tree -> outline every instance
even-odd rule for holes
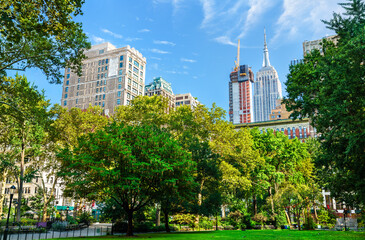
[[[365,204],[365,180],[364,176],[365,166],[364,148],[365,144],[365,89],[364,85],[365,67],[364,61],[365,51],[365,3],[361,0],[350,0],[340,4],[346,11],[343,15],[334,13],[333,18],[329,21],[323,21],[329,29],[334,30],[338,36],[338,40],[336,44],[327,41],[323,41],[323,55],[318,51],[313,51],[305,57],[304,62],[290,67],[290,72],[286,83],[288,95],[283,101],[287,106],[288,111],[295,111],[292,115],[295,118],[310,117],[313,125],[320,134],[320,138],[322,150],[321,159],[318,163],[317,168],[323,168],[326,185],[322,186],[330,190],[332,195],[338,200],[345,201],[349,204]]]
[[[13,177],[16,179],[18,192],[18,208],[17,221],[20,221],[20,214],[23,186],[24,181],[30,180],[34,175],[30,168],[26,172],[26,164],[28,165],[38,156],[41,151],[41,144],[45,135],[46,129],[50,124],[50,115],[47,109],[50,104],[45,98],[44,94],[39,92],[35,86],[30,84],[25,77],[17,75],[15,79],[9,78],[4,78],[4,84],[0,85],[0,94],[4,104],[0,104],[0,111],[2,114],[2,119],[6,120],[5,124],[12,127],[13,134],[11,139],[7,140],[12,142],[10,142],[14,156],[15,162],[14,160],[15,169]]]
[[[68,188],[71,188],[90,199],[95,199],[104,200],[111,198],[123,208],[128,217],[128,227],[127,236],[133,236],[133,213],[150,204],[162,194],[161,189],[170,184],[178,186],[179,179],[190,178],[194,164],[190,159],[189,154],[179,146],[179,144],[167,133],[155,126],[146,125],[132,126],[113,123],[103,129],[84,136],[79,139],[78,147],[73,150],[67,148],[61,152],[59,156],[63,159],[63,169],[68,169],[63,174],[74,180],[68,183]]]
[[[87,40],[87,36],[83,33],[81,23],[74,22],[72,18],[82,13],[81,7],[84,2],[83,0],[49,1],[38,0],[30,1],[23,0],[19,1],[13,0],[9,0],[0,2],[0,23],[1,27],[0,32],[0,75],[4,75],[6,70],[23,70],[34,67],[40,69],[47,77],[50,82],[60,84],[63,76],[60,72],[61,69],[67,67],[71,68],[81,76],[81,64],[83,59],[85,59],[84,50],[90,48],[90,44]]]

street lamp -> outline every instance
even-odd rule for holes
[[[68,220],[68,216],[69,206],[67,206],[66,211],[66,222]]]
[[[13,199],[13,195],[15,191],[16,188],[13,184],[9,189],[10,196],[10,200],[8,213],[6,225],[6,228],[5,228],[3,240],[7,240],[7,237],[9,229],[9,219],[11,207],[11,204]]]
[[[115,213],[115,209],[117,208],[113,205],[112,207],[113,211],[112,217],[112,224],[111,235],[115,234],[114,233],[113,225],[114,223],[114,216],[113,216]]]

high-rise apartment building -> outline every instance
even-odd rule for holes
[[[171,85],[171,84],[161,77],[157,77],[153,79],[153,82],[145,86],[145,95],[147,96],[160,95],[168,99],[168,104],[171,109],[175,107],[175,97],[172,90]]]
[[[285,104],[283,104],[281,103],[282,99],[277,99],[276,104],[276,108],[272,110],[270,116],[270,120],[274,120],[289,119],[292,112],[293,111],[287,111],[286,108]]]
[[[230,75],[229,90],[229,113],[230,121],[234,124],[249,123],[254,121],[253,112],[252,89],[252,85],[254,81],[254,75],[251,69],[246,65],[239,65],[237,60],[236,66],[234,70]]]
[[[108,42],[93,46],[84,54],[88,57],[83,61],[82,74],[81,78],[67,68],[65,71],[62,96],[61,105],[69,109],[75,107],[85,109],[92,105],[97,105],[102,107],[106,115],[113,113],[116,106],[121,105],[126,105],[136,96],[144,94],[146,62],[146,58],[137,50],[129,46],[117,48]]]
[[[323,53],[323,51],[322,44],[324,39],[328,41],[332,41],[335,45],[337,42],[339,37],[337,36],[339,35],[331,35],[333,36],[328,36],[321,39],[310,41],[304,41],[303,44],[303,56],[307,56],[305,55],[309,53],[313,50],[316,49]]]
[[[270,115],[272,110],[275,109],[277,99],[282,99],[282,94],[281,83],[278,77],[277,72],[274,67],[270,65],[269,56],[268,50],[266,42],[266,33],[264,33],[264,52],[262,68],[257,72],[256,76],[256,80],[254,84],[254,112],[256,122],[266,121],[270,120]]]
[[[175,101],[176,107],[185,105],[189,105],[193,110],[199,103],[190,93],[185,93],[187,94],[176,94],[175,97]]]

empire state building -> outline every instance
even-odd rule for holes
[[[282,94],[281,83],[278,77],[277,72],[274,67],[270,65],[269,56],[266,40],[266,32],[264,32],[264,46],[263,61],[262,68],[257,72],[256,76],[256,80],[254,83],[254,114],[255,122],[267,121],[270,120],[270,114],[272,110],[276,108],[276,100],[282,98]]]

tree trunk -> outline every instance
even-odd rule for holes
[[[156,226],[160,226],[160,209],[157,203],[156,205]]]
[[[225,209],[226,205],[222,205],[221,208],[221,212],[222,218],[225,218],[226,216]]]
[[[42,222],[46,222],[47,216],[47,206],[45,203],[43,206],[42,218]],[[67,219],[66,220],[67,222]]]
[[[128,219],[128,226],[126,235],[129,236],[133,236],[133,212],[132,210],[128,210],[127,213],[128,217],[127,215]]]
[[[7,175],[7,171],[4,171],[3,173],[1,185],[0,190],[1,188],[0,199],[0,217],[3,213],[3,204],[5,196],[5,188]]]
[[[268,190],[268,192],[270,200],[272,214],[273,216],[275,215],[274,204],[272,193],[272,187],[270,186]]]
[[[253,197],[253,211],[255,217],[257,214],[257,198],[255,194]]]
[[[299,210],[297,216],[297,220],[298,228],[299,232],[301,230],[300,217],[300,210]]]
[[[170,232],[169,223],[168,212],[166,211],[164,212],[165,224],[165,228],[166,232],[170,233],[168,232]]]
[[[218,214],[216,214],[216,231],[218,231]]]
[[[289,227],[291,224],[290,218],[288,213],[284,208],[284,210]]]
[[[21,154],[20,171],[20,175],[18,179],[18,200],[17,198],[18,203],[17,208],[17,212],[16,221],[19,222],[20,222],[21,216],[22,195],[23,185],[24,169],[25,165],[25,139],[23,135],[22,141]]]

